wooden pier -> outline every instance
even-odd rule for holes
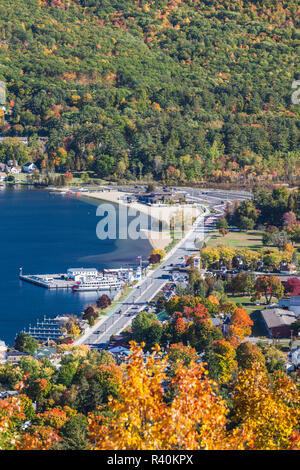
[[[28,275],[24,275],[20,273],[19,278],[24,281],[43,287],[49,289],[72,289],[73,285],[75,284],[75,280],[67,280],[63,277],[67,276],[64,274],[46,274]]]

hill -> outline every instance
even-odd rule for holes
[[[294,182],[300,178],[299,133],[299,105],[292,103],[292,83],[299,78],[300,35],[298,1],[249,0],[160,0],[154,1],[58,0],[2,0],[0,7],[0,79],[6,83],[6,115],[1,128],[2,136],[29,136],[29,148],[27,152],[13,143],[0,145],[0,161],[6,161],[17,146],[18,160],[26,160],[29,153],[43,169],[74,170],[89,170],[99,177],[132,179],[137,178],[190,182],[203,180],[229,182],[266,180]],[[37,136],[48,136],[47,153],[38,142]]]

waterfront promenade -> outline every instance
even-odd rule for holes
[[[209,207],[202,206],[203,212],[195,221],[192,228],[186,235],[167,255],[161,264],[154,270],[149,272],[145,278],[141,280],[122,303],[112,311],[110,315],[103,317],[91,328],[82,336],[74,342],[75,345],[80,344],[100,345],[108,342],[111,336],[119,334],[125,328],[130,325],[132,321],[147,305],[156,295],[169,280],[169,277],[173,267],[182,263],[185,256],[196,252],[195,240],[203,240],[213,228],[215,222],[215,218],[211,223],[212,216],[210,208],[214,207],[215,212],[214,217],[222,216],[227,202],[239,199],[240,200],[249,199],[248,194],[240,193],[213,192],[204,195],[201,190],[187,189],[187,196],[199,204],[205,202]]]

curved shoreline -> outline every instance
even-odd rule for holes
[[[170,231],[171,219],[176,217],[181,220],[185,213],[185,223],[187,218],[190,219],[188,231],[192,224],[192,216],[196,217],[202,212],[198,209],[190,205],[175,205],[171,206],[165,205],[152,205],[150,206],[136,202],[130,203],[126,202],[127,197],[132,197],[134,193],[111,190],[112,191],[105,190],[103,191],[79,193],[83,197],[97,201],[110,202],[110,203],[125,207],[133,211],[133,215],[139,212],[148,216],[155,223],[151,223],[151,229],[144,229],[142,230],[152,247],[152,248],[165,249],[173,240]],[[159,226],[160,223],[168,227],[167,230],[158,231],[153,229],[155,224]]]

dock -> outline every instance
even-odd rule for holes
[[[73,285],[76,284],[74,280],[65,280],[66,274],[64,273],[60,274],[47,274],[27,275],[19,274],[19,279],[42,287],[49,289],[72,289]]]

